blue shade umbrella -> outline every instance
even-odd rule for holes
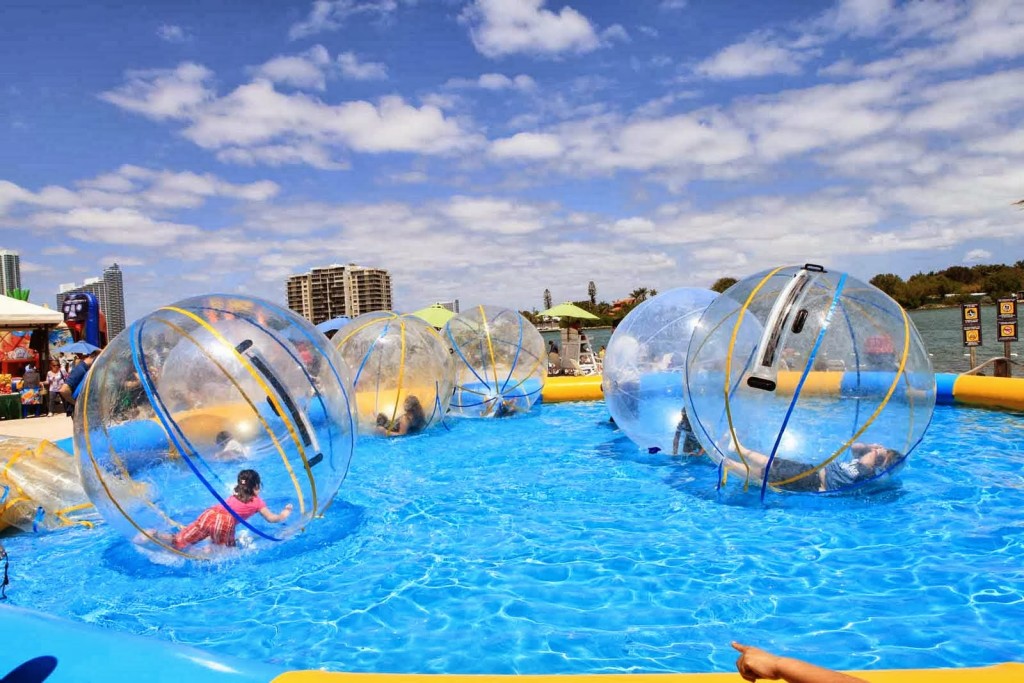
[[[324,334],[330,332],[339,330],[342,327],[349,322],[350,318],[345,316],[341,316],[315,325],[317,330]]]
[[[82,354],[86,355],[102,350],[98,347],[85,341],[79,341],[57,349],[55,350],[61,353]]]

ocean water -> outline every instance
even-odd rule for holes
[[[501,674],[726,671],[734,666],[733,638],[801,656],[835,668],[943,667],[984,665],[1018,658],[1024,596],[1024,450],[1019,415],[939,406],[928,435],[895,482],[874,494],[840,498],[776,494],[761,505],[757,495],[717,495],[713,466],[639,451],[609,424],[603,403],[552,404],[506,420],[461,420],[408,439],[363,439],[334,505],[302,535],[260,553],[219,563],[170,566],[151,564],[108,527],[4,538],[11,560],[10,603],[119,632],[140,634],[288,667],[370,672],[473,673]]]
[[[960,313],[960,307],[911,311],[910,316],[918,330],[931,357],[935,373],[960,373],[971,369],[968,351],[962,344]],[[981,315],[983,328],[983,345],[975,350],[978,364],[993,357],[1003,355],[1003,344],[995,341],[997,335],[995,306],[983,306]],[[611,328],[584,329],[597,351],[602,345],[606,346],[611,335]],[[559,344],[559,332],[542,332],[546,343],[552,340]],[[1016,353],[1020,347],[1020,343],[1011,343],[1012,352]],[[1018,370],[1014,373],[1018,376],[1022,372]]]

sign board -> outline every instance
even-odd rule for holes
[[[980,325],[980,305],[976,303],[961,303],[961,313],[962,325],[965,327],[970,327]]]
[[[998,309],[997,317],[1000,322],[1004,321],[1009,322],[1016,322],[1017,318],[1017,301],[1013,298],[1002,298],[997,301]]]
[[[966,327],[962,329],[963,337],[963,343],[965,347],[974,347],[981,346],[982,342],[982,332],[980,327]]]
[[[1005,322],[999,321],[998,326],[999,333],[998,336],[997,341],[1002,342],[1014,342],[1018,341],[1018,333],[1017,329],[1018,325],[1016,321],[1012,322]]]
[[[964,347],[974,347],[981,346],[982,340],[980,306],[978,303],[961,303],[961,317],[963,340]]]

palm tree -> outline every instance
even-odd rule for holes
[[[551,293],[549,289],[545,289],[543,293],[543,301],[545,310],[552,308],[552,297]]]
[[[635,303],[640,303],[647,299],[649,293],[649,289],[645,287],[641,287],[633,290],[630,294],[630,298],[632,298]]]
[[[597,302],[596,298],[597,294],[597,290],[596,285],[594,281],[590,281],[588,285],[588,295],[590,300],[591,306],[596,306]]]

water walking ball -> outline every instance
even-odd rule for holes
[[[435,328],[416,316],[400,315],[390,312],[374,312],[355,317],[334,335],[333,341],[353,376],[355,400],[360,431],[373,434],[379,426],[385,429],[396,424],[400,417],[411,407],[414,413],[422,412],[423,422],[416,428],[416,432],[440,421],[447,412],[454,386],[455,365],[449,347]]]
[[[782,267],[756,274],[735,284],[706,309],[690,341],[686,372],[690,422],[703,447],[719,465],[719,482],[736,481],[764,496],[768,490],[823,493],[850,491],[882,480],[899,468],[924,436],[935,405],[935,381],[928,353],[908,314],[884,292],[845,273],[810,265]]]
[[[617,326],[609,341],[603,365],[603,385],[606,405],[617,426],[637,445],[653,452],[659,451],[674,454],[692,454],[700,449],[687,429],[683,413],[685,405],[684,380],[686,354],[691,336],[701,315],[718,295],[710,290],[683,287],[667,291],[639,304]]]
[[[539,331],[517,311],[493,306],[477,306],[450,319],[445,328],[445,334],[455,356],[456,366],[456,388],[450,405],[451,413],[467,417],[500,417],[529,410],[539,397],[547,375],[547,359],[543,339]]]
[[[216,509],[244,543],[258,549],[293,536],[327,508],[346,475],[356,439],[349,372],[330,342],[306,320],[270,302],[238,296],[208,296],[188,299],[150,313],[119,334],[93,363],[76,404],[74,442],[85,491],[104,518],[148,555],[206,559],[225,545],[182,544],[177,533],[211,507]],[[257,471],[262,482],[259,495],[276,513],[289,503],[294,511],[282,524],[269,524],[258,514],[246,520],[222,508],[246,468]]]

